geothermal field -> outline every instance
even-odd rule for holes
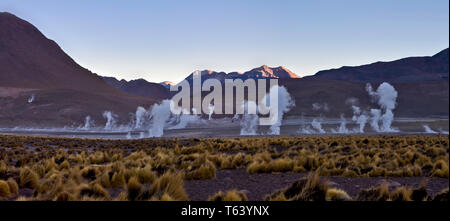
[[[296,105],[285,87],[278,87],[278,120],[274,125],[258,126],[259,115],[253,114],[235,115],[231,117],[221,117],[213,114],[214,106],[210,105],[210,113],[206,115],[196,115],[194,110],[175,115],[170,112],[170,100],[164,100],[148,108],[138,107],[128,123],[121,125],[117,115],[110,111],[103,111],[104,124],[98,124],[88,116],[79,125],[60,128],[2,128],[0,138],[0,198],[4,200],[130,200],[134,200],[259,201],[326,201],[440,201],[448,199],[449,156],[448,119],[436,118],[395,118],[397,91],[388,83],[383,83],[375,90],[367,83],[366,91],[372,99],[373,106],[369,108],[358,107],[357,100],[350,98],[346,101],[354,116],[327,119],[326,114],[332,111],[332,107],[324,104],[314,104],[311,108],[317,112],[317,116],[299,116],[285,115]],[[242,107],[247,110],[255,103],[245,102]],[[34,102],[32,96],[28,102]]]
[[[285,87],[275,87],[278,91],[278,119],[275,124],[268,126],[260,126],[258,114],[248,114],[248,107],[253,106],[256,110],[257,106],[254,102],[245,102],[243,106],[245,110],[243,115],[237,114],[231,117],[223,115],[214,115],[214,105],[210,104],[209,113],[201,115],[194,108],[190,111],[185,110],[180,114],[176,115],[170,112],[170,100],[164,100],[148,108],[138,107],[135,113],[130,113],[130,119],[125,121],[121,119],[111,111],[104,111],[102,115],[105,121],[100,123],[93,121],[89,115],[85,117],[85,121],[75,125],[51,128],[19,127],[21,126],[0,128],[0,132],[7,134],[15,134],[41,136],[51,136],[79,138],[132,139],[139,139],[161,137],[228,137],[251,136],[277,136],[327,135],[390,134],[439,134],[448,135],[449,127],[448,118],[439,117],[415,118],[395,118],[396,101],[398,94],[393,86],[385,82],[374,91],[369,83],[365,88],[372,101],[372,107],[359,108],[357,99],[350,97],[344,101],[352,111],[353,116],[346,116],[340,113],[340,118],[329,118],[325,116],[334,110],[328,104],[314,103],[311,108],[318,116],[286,115],[296,104]],[[35,98],[33,94],[27,102],[32,103]]]

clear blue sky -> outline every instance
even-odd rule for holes
[[[449,46],[449,0],[379,0],[375,1],[347,0],[274,1],[252,0],[170,0],[148,1],[82,0],[63,1],[57,0],[0,0],[0,11],[8,11],[34,24],[49,38],[54,40],[73,58],[81,65],[99,74],[128,79],[143,78],[155,82],[166,80],[179,81],[194,70],[207,69],[230,72],[235,71],[243,72],[263,64],[271,66],[284,66],[301,76],[313,74],[320,70],[396,59],[409,56],[432,55]]]

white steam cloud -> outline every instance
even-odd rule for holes
[[[243,105],[244,110],[244,114],[240,125],[241,125],[240,135],[244,136],[253,135],[257,135],[258,126],[259,122],[259,118],[257,114],[249,114],[248,111],[250,109],[257,108],[257,104],[253,101],[246,101]]]
[[[116,126],[116,121],[117,115],[114,114],[110,111],[106,111],[104,112],[103,113],[103,117],[107,120],[104,129],[107,130],[111,130],[115,128]]]
[[[439,132],[437,132],[433,130],[427,125],[423,125],[424,129],[425,129],[425,133],[437,134]]]
[[[276,123],[270,126],[269,130],[269,134],[274,135],[279,135],[280,133],[280,126],[282,125],[282,121],[284,114],[288,112],[291,108],[295,106],[295,102],[294,101],[284,86],[276,86],[278,85],[274,86],[270,89],[270,93],[275,93],[275,90],[278,90],[278,107],[276,110],[277,119]],[[267,103],[271,103],[269,101],[270,94],[266,94],[265,99]]]
[[[149,137],[161,137],[164,133],[164,128],[167,121],[170,117],[171,113],[170,106],[171,100],[164,100],[159,104],[154,104],[151,108],[150,112],[151,120],[151,124],[149,130],[148,128]]]
[[[28,98],[28,103],[32,103],[35,99],[35,94],[32,94],[30,98]]]
[[[210,104],[208,107],[209,112],[208,117],[209,120],[212,120],[212,115],[214,111],[214,105]]]
[[[142,127],[144,122],[145,122],[145,118],[147,114],[147,112],[144,107],[138,106],[135,115],[135,123],[134,128],[137,129]]]
[[[313,121],[311,123],[312,128],[316,130],[317,132],[323,134],[321,133],[325,133],[325,130],[322,128],[321,121],[317,120],[318,119],[313,119]]]
[[[398,93],[393,86],[386,82],[383,82],[377,89],[376,91],[373,91],[372,86],[368,83],[366,86],[366,90],[372,98],[373,100],[377,102],[381,109],[384,113],[379,117],[378,117],[381,122],[381,127],[378,131],[385,132],[398,132],[399,130],[391,127],[394,117],[393,111],[396,106],[396,101]],[[381,115],[381,110],[380,113]],[[374,124],[376,123],[371,123]]]

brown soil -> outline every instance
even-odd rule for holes
[[[223,191],[235,189],[245,192],[250,201],[254,201],[263,200],[265,196],[277,190],[288,186],[295,181],[307,175],[307,173],[282,173],[260,174],[248,174],[244,168],[238,170],[219,170],[216,174],[216,179],[204,180],[197,180],[185,181],[184,186],[191,200],[196,201],[206,200],[219,191]],[[381,184],[385,181],[390,185],[390,188],[394,189],[398,186],[403,185],[411,187],[418,187],[424,178],[428,181],[426,187],[429,195],[434,195],[449,186],[449,180],[444,178],[414,177],[374,177],[368,178],[328,177],[324,177],[329,181],[329,185],[346,191],[352,197],[356,196],[360,190]]]

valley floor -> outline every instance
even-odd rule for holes
[[[147,138],[147,130],[131,129],[127,126],[119,126],[116,128],[106,130],[102,127],[96,127],[85,129],[74,127],[39,128],[19,127],[0,127],[0,133],[35,136],[69,137],[70,138],[93,138],[116,139],[136,139]],[[218,119],[208,120],[204,119],[188,124],[186,128],[178,129],[165,128],[163,137],[172,138],[187,138],[191,137],[195,138],[222,137],[240,137],[241,121],[233,121],[228,118],[220,118]],[[392,127],[399,130],[394,134],[448,134],[449,128],[449,122],[448,118],[398,118],[393,121]],[[315,135],[346,135],[338,132],[342,119],[330,118],[325,118],[319,119],[323,128],[326,133],[320,133],[311,128],[310,124],[314,118],[308,118],[300,119],[300,117],[291,116],[284,120],[280,130],[280,135],[285,136],[299,136],[312,135],[301,130],[302,127],[308,127]],[[346,127],[349,131],[347,135],[355,134],[359,134],[359,125],[355,124],[351,119],[346,119]],[[259,126],[256,136],[268,136],[268,126]],[[373,131],[367,122],[363,134],[386,134]],[[430,130],[425,130],[426,125]]]

